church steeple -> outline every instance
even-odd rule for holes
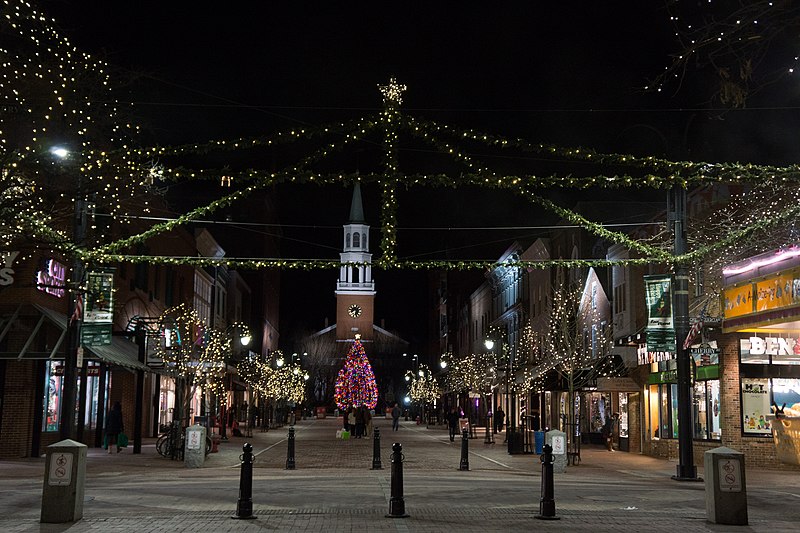
[[[351,205],[349,223],[364,223],[364,214],[361,195],[360,182],[356,180]]]
[[[340,275],[336,286],[337,308],[337,339],[342,340],[352,339],[355,333],[359,333],[365,341],[372,340],[375,286],[371,276],[371,253],[369,253],[369,234],[370,226],[366,224],[361,196],[360,183],[356,182],[354,187],[350,211],[349,222],[343,226],[343,250],[340,254]]]

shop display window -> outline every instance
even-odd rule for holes
[[[610,418],[612,414],[611,401],[611,393],[588,393],[587,397],[589,409],[589,432],[601,432],[607,418]]]
[[[100,363],[91,360],[87,365],[87,386],[86,407],[84,411],[84,427],[87,429],[95,429],[97,417],[99,390],[100,379],[99,375],[100,369]],[[108,398],[110,379],[106,381],[106,389],[103,397]],[[79,390],[82,385],[79,377],[79,382],[78,386]]]
[[[695,382],[693,390],[693,437],[696,439],[711,440],[717,440],[721,439],[720,418],[719,387],[719,380],[703,381]]]
[[[800,416],[800,379],[791,379],[773,378],[771,390],[772,394],[772,401],[780,407],[785,405],[784,412],[790,416]]]
[[[44,391],[43,410],[42,431],[50,432],[59,430],[61,398],[63,379],[62,375],[57,375],[58,364],[54,361],[49,361],[46,367]]]
[[[628,393],[618,393],[619,417],[619,437],[624,438],[629,437],[628,405]]]
[[[647,390],[648,394],[647,409],[647,419],[650,436],[652,438],[657,438],[660,436],[659,427],[659,385],[650,385]]]
[[[746,435],[767,435],[771,434],[770,424],[766,417],[771,411],[770,407],[771,403],[770,382],[770,378],[741,378],[742,431]]]
[[[677,384],[655,384],[649,386],[647,390],[647,396],[648,414],[647,419],[648,431],[651,438],[678,438],[677,401]]]

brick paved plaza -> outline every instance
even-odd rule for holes
[[[373,439],[335,440],[336,419],[298,421],[296,428],[296,471],[285,471],[287,428],[255,433],[251,439],[236,437],[221,445],[221,452],[210,455],[203,469],[190,469],[156,455],[152,441],[146,442],[141,455],[132,455],[129,449],[115,456],[93,448],[89,451],[84,519],[74,524],[39,524],[44,459],[0,463],[0,532],[159,531],[523,531],[527,530],[578,531],[797,531],[800,520],[800,477],[796,472],[747,470],[750,526],[738,528],[707,523],[705,517],[704,484],[671,481],[676,463],[623,452],[610,453],[598,447],[583,447],[581,464],[555,476],[555,496],[558,521],[537,521],[542,469],[537,455],[507,455],[500,434],[496,444],[485,445],[482,437],[470,440],[470,472],[459,471],[460,442],[451,443],[444,429],[430,429],[405,421],[398,432],[392,432],[388,420],[376,421],[382,435],[382,470],[371,470]],[[232,520],[238,497],[238,457],[245,441],[253,443],[255,453],[253,495],[256,521]],[[390,493],[390,443],[403,443],[406,510],[411,517],[403,519],[386,518]]]

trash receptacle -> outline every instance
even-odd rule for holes
[[[543,452],[544,438],[545,436],[544,431],[534,431],[534,450],[537,455],[541,455]]]
[[[508,431],[508,454],[519,454],[523,453],[523,434],[518,431]]]

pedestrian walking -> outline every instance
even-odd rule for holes
[[[348,416],[349,431],[351,432],[351,437],[355,437],[357,430],[356,407],[352,406],[349,411]]]
[[[119,436],[124,430],[124,426],[120,401],[115,401],[106,421],[106,439],[108,450],[108,454],[112,454],[114,446],[116,446],[118,454],[121,450],[118,443]]]
[[[365,435],[368,437],[372,437],[373,431],[373,419],[372,414],[367,406],[365,404],[364,408],[365,430]]]
[[[505,418],[505,414],[500,405],[499,404],[495,411],[494,416],[494,432],[497,433],[501,432],[503,430]]]
[[[365,418],[364,416],[365,406],[362,405],[355,408],[355,415],[356,425],[355,438],[360,438],[364,435],[365,431]]]
[[[615,451],[613,448],[613,440],[614,426],[619,416],[617,413],[613,413],[612,416],[607,418],[605,423],[602,429],[602,436],[605,442],[608,451]]]
[[[395,432],[399,429],[399,421],[401,414],[401,410],[398,404],[396,402],[391,412],[392,416],[392,427]]]
[[[458,433],[459,418],[459,413],[456,407],[453,407],[450,412],[447,416],[447,420],[449,432],[450,441],[453,442],[456,434]]]

